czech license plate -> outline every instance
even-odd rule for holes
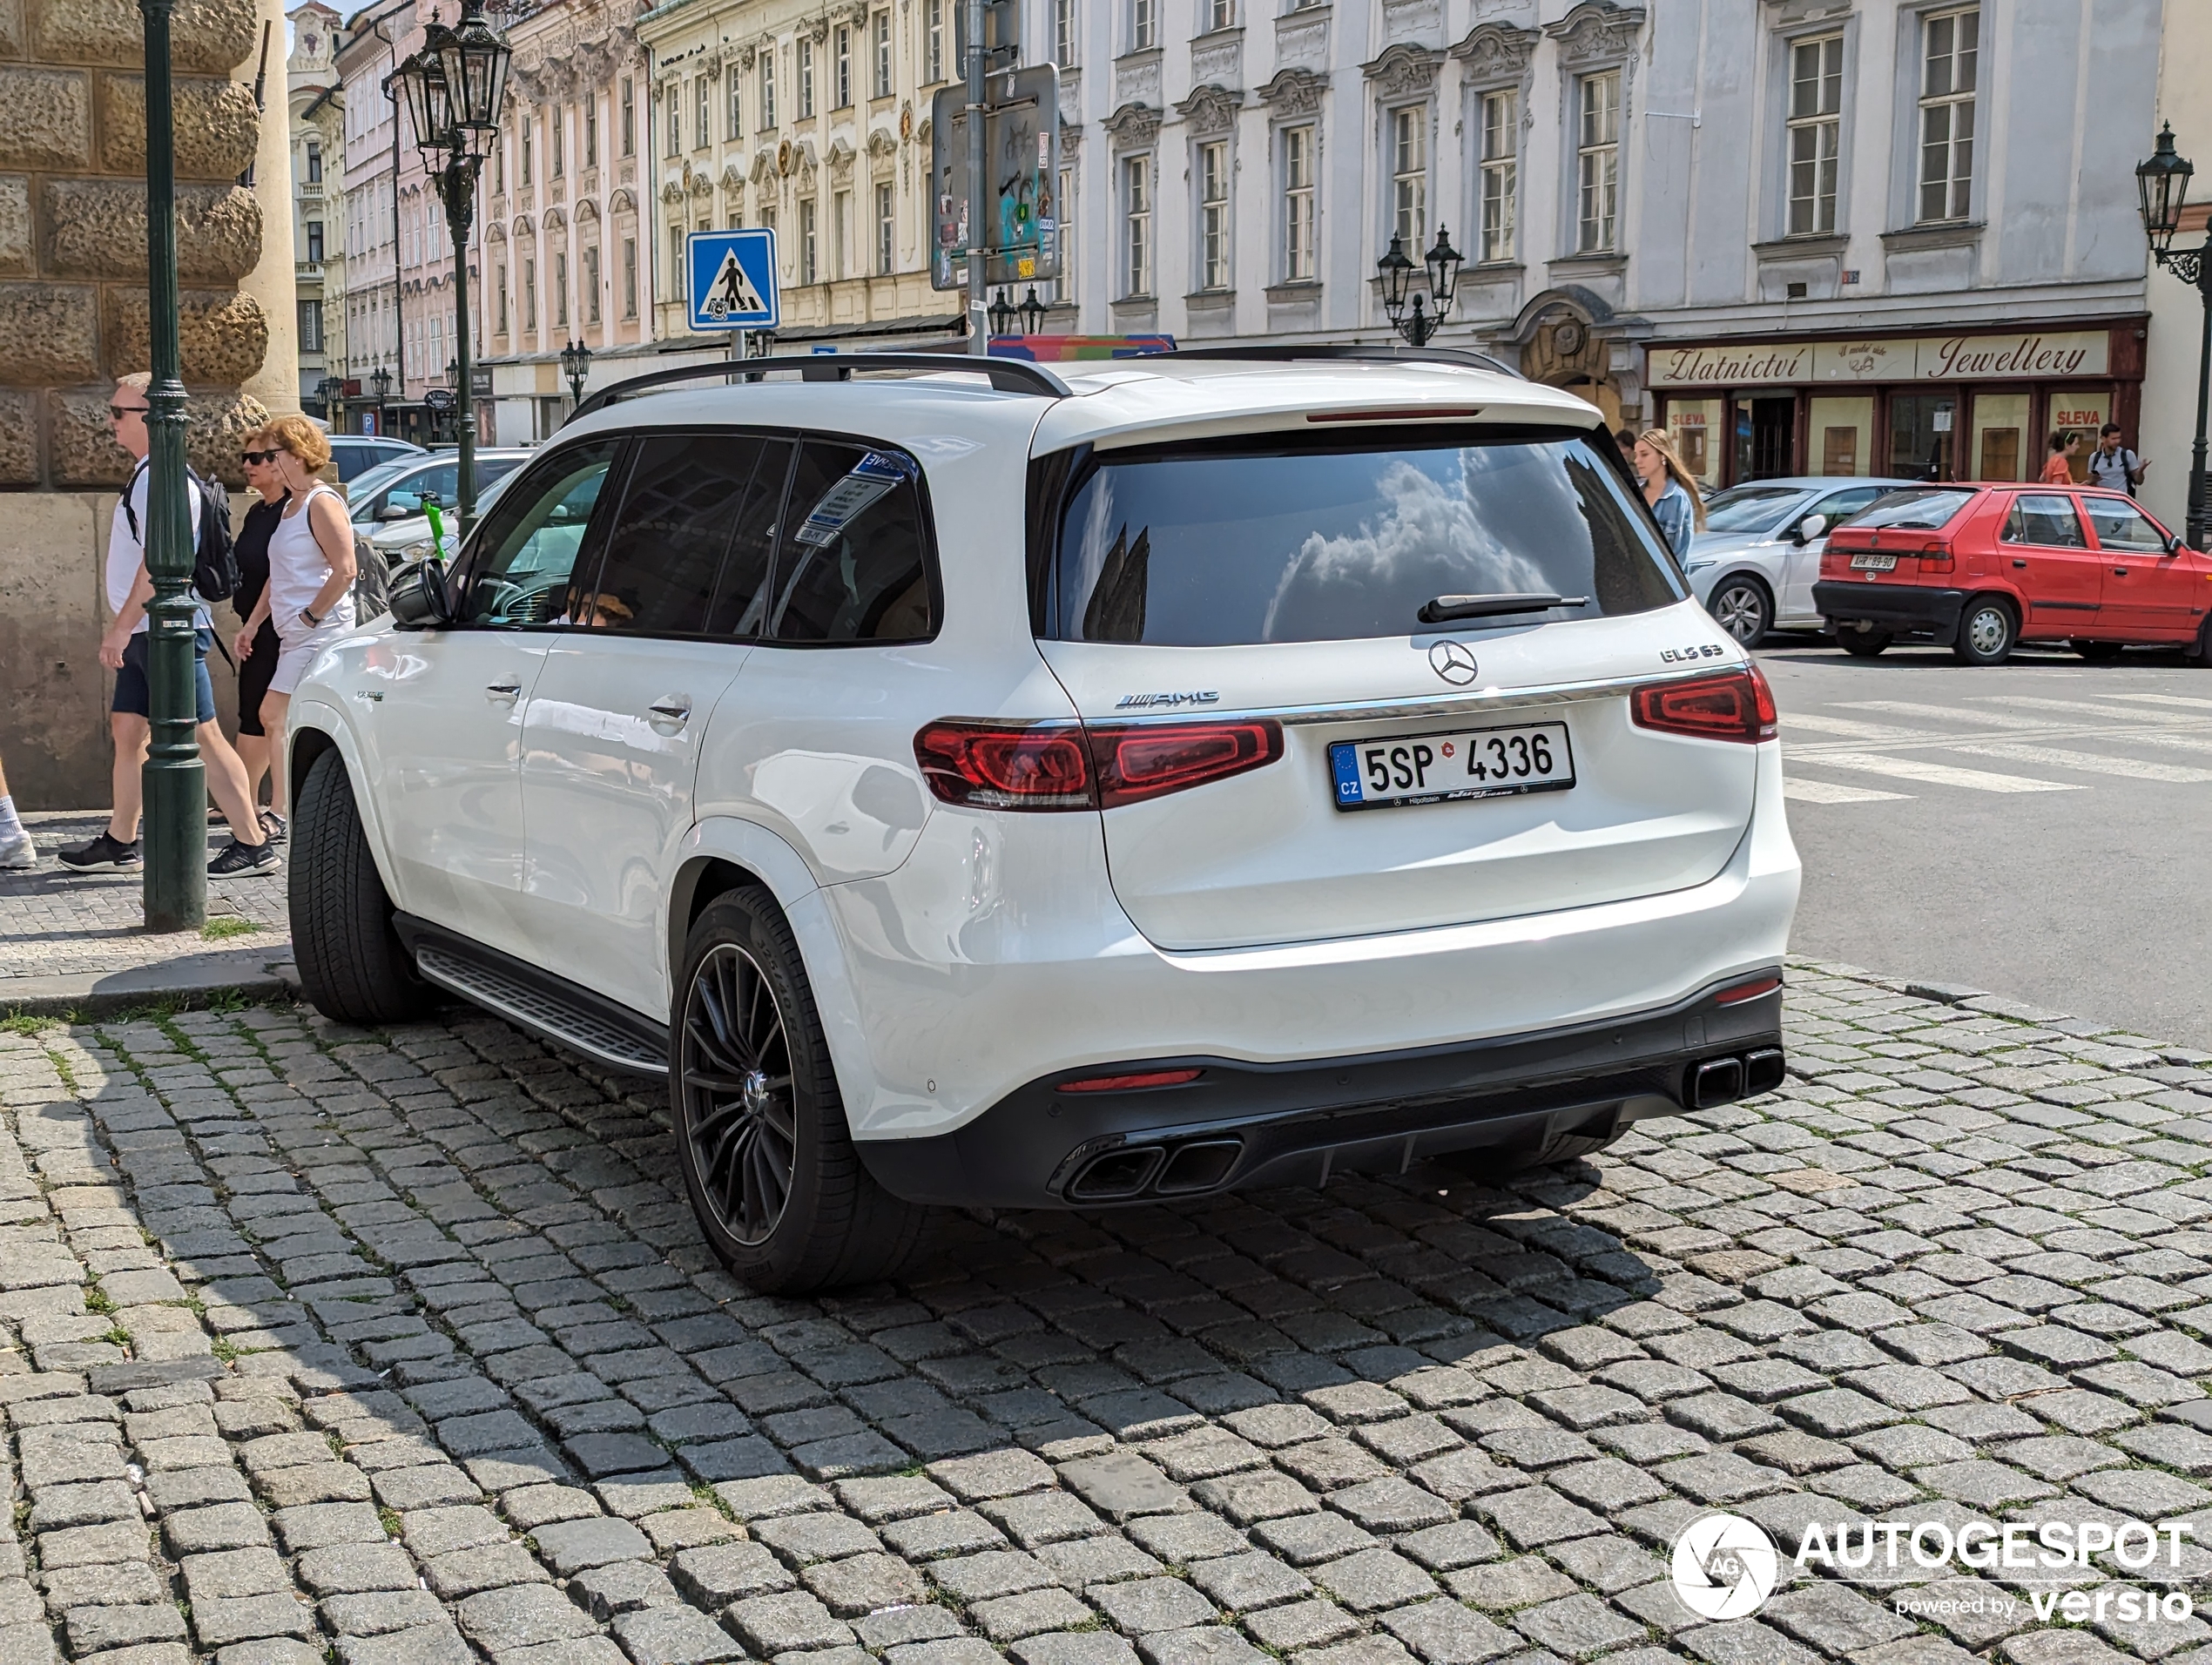
[[[1898,558],[1894,553],[1862,552],[1852,555],[1849,564],[1853,570],[1888,571],[1895,570]]]
[[[1543,723],[1423,736],[1334,743],[1330,749],[1337,808],[1349,811],[1568,790],[1576,784],[1568,731],[1563,723]]]

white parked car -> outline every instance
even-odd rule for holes
[[[1824,627],[1811,596],[1829,531],[1889,493],[1915,484],[1905,480],[1807,477],[1766,480],[1727,489],[1708,500],[1708,527],[1694,536],[1685,564],[1692,591],[1728,632],[1746,647],[1757,645],[1770,629],[1819,630]]]
[[[743,384],[698,386],[723,367],[665,373],[598,396],[516,476],[443,575],[432,563],[395,586],[393,617],[326,652],[293,698],[292,922],[304,989],[324,1013],[361,1024],[401,1020],[448,990],[614,1066],[668,1075],[682,1169],[708,1237],[752,1287],[792,1291],[882,1275],[915,1241],[927,1204],[1091,1207],[1445,1160],[1487,1174],[1598,1149],[1635,1120],[1768,1090],[1782,1080],[1779,969],[1798,889],[1770,696],[1757,670],[1686,592],[1597,413],[1571,395],[1438,356],[1258,361],[1204,352],[1053,368],[910,355],[748,362]]]

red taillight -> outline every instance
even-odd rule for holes
[[[1946,540],[1929,540],[1915,552],[1919,556],[1921,570],[1951,570],[1954,563],[1952,545]]]
[[[1668,733],[1752,744],[1775,738],[1778,731],[1777,714],[1770,687],[1757,666],[1748,666],[1720,675],[1651,685],[1637,690],[1631,703],[1634,719],[1641,726]]]
[[[1109,808],[1143,800],[1232,776],[1276,761],[1283,753],[1283,730],[1273,718],[1089,727],[1089,749],[1097,778],[1101,806]]]
[[[1197,1067],[1087,1078],[1059,1084],[1055,1090],[1062,1093],[1087,1093],[1132,1090],[1181,1085],[1197,1079],[1204,1071]]]
[[[1722,990],[1714,997],[1716,1005],[1724,1007],[1743,1003],[1764,995],[1782,987],[1782,979],[1777,975],[1768,975]]]
[[[1084,809],[1096,806],[1082,731],[1077,724],[1004,725],[948,720],[926,725],[915,737],[914,750],[921,772],[937,797],[949,803],[982,808],[1033,811]]]
[[[1030,811],[1109,808],[1145,800],[1220,779],[1273,762],[1283,754],[1282,729],[1272,718],[1148,725],[1001,724],[949,719],[927,725],[914,738],[916,758],[934,794],[946,802],[975,807]]]

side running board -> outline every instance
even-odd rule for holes
[[[643,1018],[606,1011],[604,1002],[583,989],[573,990],[545,974],[495,964],[491,952],[472,943],[460,948],[443,933],[405,919],[396,921],[410,942],[418,971],[427,981],[541,1035],[610,1067],[645,1075],[665,1076],[668,1069],[665,1033]]]

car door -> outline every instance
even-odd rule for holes
[[[548,458],[487,517],[463,558],[455,583],[456,622],[450,627],[395,637],[384,675],[368,699],[395,865],[408,909],[477,940],[529,959],[529,925],[523,914],[524,823],[519,769],[524,720],[553,632],[539,628],[558,613],[618,442],[599,440],[566,448]]]
[[[2023,634],[2041,636],[2098,635],[2107,631],[2101,614],[2103,584],[2101,557],[2089,546],[2074,497],[2067,492],[2022,492],[2016,494],[1999,528],[1998,576],[2011,582],[2026,601],[2027,611]]]
[[[2209,585],[2198,561],[2170,549],[2168,536],[2136,506],[2123,497],[2086,494],[2080,498],[2102,561],[2101,622],[2106,629],[2145,641],[2191,640],[2202,624]]]
[[[1819,578],[1821,558],[1827,546],[1827,531],[1866,508],[1884,494],[1885,488],[1855,487],[1817,497],[1802,507],[1793,525],[1801,523],[1806,516],[1819,515],[1825,522],[1821,535],[1801,544],[1784,543],[1781,590],[1777,604],[1777,624],[1815,628],[1820,621],[1812,597],[1812,586]],[[1784,528],[1783,536],[1787,538],[1791,529]]]

